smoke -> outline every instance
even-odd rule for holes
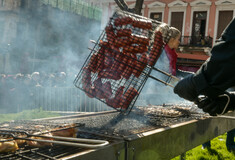
[[[1,59],[5,64],[5,68],[0,69],[1,72],[0,113],[12,112],[16,112],[27,109],[31,109],[41,107],[45,107],[55,110],[82,111],[81,107],[87,106],[91,108],[94,103],[94,100],[87,101],[84,94],[74,87],[73,82],[77,74],[80,70],[83,64],[90,53],[88,49],[90,39],[97,40],[101,32],[101,22],[93,19],[86,18],[86,17],[44,5],[34,9],[21,12],[18,16],[11,19],[7,14],[1,16],[0,21],[8,25],[0,26],[0,28],[3,28],[0,35],[9,35],[8,37],[2,39],[2,44],[8,50],[5,58]],[[31,75],[35,72],[39,72],[39,77],[36,78]],[[64,87],[66,89],[61,89],[60,87]]]
[[[173,88],[169,86],[150,77],[147,81],[140,95],[140,98],[144,100],[145,105],[160,105],[167,104],[186,103],[190,103],[185,100],[181,98],[173,92]],[[161,54],[154,67],[163,71],[170,74],[170,70],[169,61],[165,52],[164,50]],[[152,70],[151,74],[150,75],[165,82],[169,83],[174,86],[177,83],[173,80],[175,79],[169,79],[169,76],[155,70]]]

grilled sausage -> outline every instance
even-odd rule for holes
[[[111,25],[107,26],[105,29],[106,33],[106,37],[108,41],[109,44],[114,45],[115,41],[115,40],[117,37],[114,32],[113,26]]]
[[[103,95],[105,98],[106,99],[110,98],[112,95],[112,90],[110,81],[107,81],[102,85]]]
[[[122,61],[120,62],[118,67],[117,68],[117,73],[118,71],[121,75],[122,71],[123,73],[128,64],[129,58],[130,60],[131,54],[129,53],[123,53]]]
[[[147,20],[140,19],[136,20],[138,19],[132,21],[132,26],[135,27],[143,29],[151,30],[152,28],[152,22]]]
[[[135,97],[135,96],[139,94],[137,90],[135,88],[131,87],[126,91],[126,92],[120,102],[120,107],[121,105],[122,109],[127,109],[131,103],[132,101]]]
[[[142,53],[146,52],[148,49],[146,45],[131,45],[127,46],[124,46],[123,49],[124,52],[133,53],[133,54]]]
[[[109,57],[110,53],[106,53],[104,59],[104,69],[107,69],[112,67],[113,63],[113,59],[110,55]]]
[[[97,52],[96,54],[95,52],[91,57],[89,62],[87,66],[90,71],[95,73],[97,68],[98,56]]]
[[[132,43],[131,39],[127,37],[121,37],[120,39],[120,37],[115,40],[115,45],[118,47],[123,47],[131,45]]]
[[[121,29],[117,30],[117,34],[116,32],[117,37],[130,37],[132,32],[132,30],[130,29]]]
[[[131,53],[131,58],[129,59],[127,64],[128,64],[124,71],[123,71],[122,75],[125,79],[129,79],[131,75],[136,64],[136,55],[132,54]]]
[[[131,17],[119,17],[121,18],[116,18],[114,21],[114,25],[116,26],[120,26],[130,24],[134,21],[133,20]]]
[[[150,39],[145,36],[143,36],[132,34],[130,37],[132,45],[133,44],[139,44],[148,46],[150,41]]]
[[[114,97],[112,98],[106,99],[106,101],[107,105],[108,105],[114,108],[120,108],[120,103],[123,93],[125,87],[124,86],[120,86],[117,90]]]
[[[111,79],[115,80],[119,80],[121,77],[121,75],[117,72],[112,69],[106,69],[104,70],[100,72],[99,71],[98,77],[101,78]]]
[[[140,58],[139,61],[136,62],[136,65],[134,70],[133,71],[133,75],[138,78],[146,66],[148,61],[148,58],[146,53],[143,53]]]
[[[95,71],[99,72],[103,70],[105,66],[104,65],[104,61],[105,57],[104,53],[98,53],[97,56],[97,60],[98,58],[97,62],[96,66],[97,64],[97,70]]]
[[[103,91],[103,87],[102,89],[103,84],[101,80],[101,78],[97,78],[93,83],[95,91],[96,97],[99,99],[104,99],[105,97]]]
[[[114,72],[118,72],[118,69],[120,65],[123,60],[124,57],[122,53],[118,53],[120,54],[116,54],[113,64],[111,68]]]
[[[91,72],[88,67],[84,67],[82,73],[82,84],[84,87],[88,85],[91,85]]]
[[[156,62],[160,56],[162,51],[163,46],[163,42],[162,35],[160,31],[157,31],[155,34],[154,42],[152,50],[150,51],[148,64],[151,66],[154,66]]]

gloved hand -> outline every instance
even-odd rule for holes
[[[196,87],[194,82],[193,75],[190,75],[186,77],[177,83],[177,84],[174,88],[174,93],[178,94],[181,97],[190,101],[195,101],[197,99],[198,95],[197,90],[196,92]]]
[[[219,96],[215,98],[210,98],[206,97],[206,98],[196,103],[198,106],[200,108],[205,112],[209,113],[212,116],[216,116],[218,114],[222,114],[226,113],[230,110],[234,110],[235,108],[235,95],[233,94],[227,93],[229,92],[224,92],[224,94]]]

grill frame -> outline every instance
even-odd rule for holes
[[[65,159],[94,160],[94,156],[96,160],[111,159],[118,159],[123,160],[132,159],[135,157],[136,160],[142,160],[144,156],[148,159],[153,159],[157,157],[160,159],[170,159],[187,151],[228,131],[235,128],[235,123],[229,119],[218,117],[203,117],[205,118],[191,120],[184,122],[175,124],[169,126],[156,128],[151,130],[118,138],[107,136],[108,140],[112,139],[109,145],[103,147],[98,149],[94,149],[78,150],[73,153],[69,154],[64,153],[64,156],[58,158]],[[113,114],[117,114],[117,111],[110,111],[106,112],[92,113],[86,114],[60,117],[52,118],[38,119],[37,121],[47,120],[48,121],[80,121],[85,118],[90,118],[98,116]],[[232,112],[225,114],[231,116],[235,116],[235,112]],[[21,157],[24,156],[23,151],[18,153]],[[105,136],[103,134],[102,140]],[[48,158],[44,157],[44,159],[50,159]],[[11,156],[10,154],[7,156]]]

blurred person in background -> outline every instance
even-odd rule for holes
[[[35,87],[42,87],[42,85],[40,83],[40,73],[38,72],[33,72],[31,75],[32,81],[32,85]]]

